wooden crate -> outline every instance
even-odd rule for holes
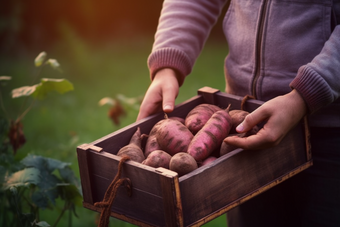
[[[129,178],[132,184],[132,195],[128,194],[122,185],[118,190],[111,211],[111,216],[139,226],[200,226],[225,213],[234,207],[269,189],[312,165],[311,153],[307,121],[305,119],[287,135],[280,144],[272,148],[256,151],[248,151],[237,149],[219,158],[213,162],[179,178],[175,172],[162,168],[154,168],[132,161],[124,162],[122,170],[122,177]],[[161,113],[139,121],[88,144],[84,144],[77,147],[77,151],[83,195],[83,207],[99,212],[102,210],[93,204],[102,200],[106,190],[117,173],[118,165],[121,158],[116,155],[119,149],[128,143],[133,134],[139,126],[142,132],[148,134],[154,124],[165,116]],[[194,107],[202,103],[211,103],[224,108],[231,104],[231,109],[240,109],[242,97],[230,95],[209,87],[205,87],[198,90],[198,95],[183,103],[178,105],[170,116],[184,117]],[[263,103],[256,100],[248,100],[245,105],[245,109],[251,112]]]

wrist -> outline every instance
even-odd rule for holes
[[[299,113],[302,117],[306,115],[308,112],[307,104],[306,103],[301,94],[295,89],[293,89],[290,93],[286,94],[289,96],[289,100],[294,104],[292,104],[292,108],[295,108]]]
[[[156,72],[154,78],[153,76],[153,81],[158,80],[162,81],[163,84],[165,80],[176,80],[179,85],[179,77],[177,73],[174,69],[170,68],[164,68],[162,69],[161,69]]]

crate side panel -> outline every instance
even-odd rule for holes
[[[77,150],[77,155],[79,171],[81,179],[82,191],[83,195],[83,199],[91,203],[93,203],[92,186],[92,184],[90,176],[90,169],[89,171],[87,160],[88,160],[87,155],[87,151],[82,149],[83,148],[78,147]]]
[[[128,177],[132,182],[139,190],[148,192],[157,196],[161,196],[160,189],[160,184],[158,174],[154,171],[155,169],[139,163],[132,161],[127,161],[124,165],[121,173],[121,177]],[[120,157],[105,152],[101,153],[89,152],[89,159],[88,164],[91,171],[92,176],[103,178],[108,180],[111,182],[117,173]],[[152,181],[151,185],[149,181]]]
[[[164,207],[163,198],[139,189],[132,180],[132,192],[130,197],[127,190],[124,186],[120,186],[118,190],[115,198],[113,203],[111,211],[115,213],[121,214],[129,218],[153,225],[158,226],[165,226]],[[102,187],[98,187],[96,192],[98,197],[93,199],[101,200],[102,195],[104,195],[107,187],[108,187],[112,180],[110,180],[96,176],[94,176],[93,183]]]
[[[129,178],[132,184],[132,195],[129,197],[126,190],[122,185],[117,193],[112,210],[115,212],[134,218],[143,222],[147,222],[159,225],[164,225],[165,221],[163,213],[163,206],[164,207],[160,182],[158,173],[156,173],[154,168],[150,167],[132,161],[128,161],[122,166],[121,178]],[[104,152],[99,153],[88,151],[88,162],[92,186],[93,204],[102,200],[108,187],[116,175],[118,168],[120,157]],[[91,201],[84,201],[89,203]]]
[[[238,200],[242,197],[260,188],[279,177],[306,162],[305,146],[301,127],[297,127],[285,137],[283,141],[279,145],[274,148],[255,151],[244,151],[240,149],[221,157],[214,163],[195,171],[180,178],[180,185],[184,218],[184,224],[189,225],[203,218],[208,216],[215,211],[227,206],[229,204]],[[300,139],[301,143],[293,142]]]
[[[230,104],[230,110],[237,109],[241,109],[241,103],[243,99],[242,97],[237,96],[224,93],[221,92],[216,94],[215,93],[216,97],[215,99],[217,104],[225,108]],[[258,100],[249,99],[245,104],[244,106],[244,110],[251,112],[263,104],[263,102]]]

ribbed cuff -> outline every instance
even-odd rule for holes
[[[307,66],[302,66],[298,71],[296,78],[290,83],[290,87],[297,90],[302,96],[306,103],[310,114],[314,113],[316,111],[332,102],[333,98],[331,93],[330,88],[324,79],[315,71],[311,68]]]
[[[177,73],[177,77],[179,81],[178,81],[180,86],[183,84],[185,77],[191,73],[192,68],[192,64],[190,61],[188,56],[183,52],[179,50],[171,48],[164,48],[155,51],[151,53],[148,59],[148,65],[151,79],[152,81],[157,71],[164,68],[170,68],[174,69]]]

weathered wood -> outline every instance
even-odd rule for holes
[[[220,93],[220,90],[208,87],[204,87],[198,90],[198,95],[201,95],[203,98],[205,103],[209,103],[212,104],[220,106],[219,105],[216,101],[216,95],[214,94]]]
[[[91,169],[90,169],[88,164],[87,162],[88,158],[87,154],[87,150],[86,143],[85,145],[81,145],[77,147],[77,156],[78,162],[81,181],[83,197],[84,201],[86,201],[93,204],[92,182],[91,183],[90,173]]]
[[[111,212],[111,216],[116,218],[130,223],[136,225],[140,227],[155,227],[155,225],[153,225],[146,223],[140,221],[130,217],[123,214],[119,214],[114,212]],[[97,212],[101,212],[101,209],[97,207],[96,207],[92,204],[85,202],[83,202],[83,207]]]
[[[297,127],[286,137],[282,141],[275,149],[268,149],[253,151],[247,151],[240,149],[234,151],[221,157],[211,165],[203,166],[200,171],[194,171],[180,178],[180,184],[183,207],[184,223],[186,226],[200,219],[200,217],[205,217],[217,210],[221,209],[234,201],[239,199],[271,182],[303,164],[306,160],[304,152],[296,152],[296,150],[304,151],[304,143],[297,145],[291,142],[294,138],[303,140],[302,127]],[[209,184],[209,188],[204,186]],[[193,193],[192,189],[195,189],[195,193]]]
[[[160,179],[164,204],[164,214],[166,225],[166,226],[170,227],[175,226],[183,226],[183,216],[181,202],[180,192],[179,187],[178,174],[172,171],[162,168],[157,168],[156,171],[161,174],[160,175]]]
[[[112,207],[112,211],[121,214],[133,217],[137,220],[146,223],[154,223],[160,226],[164,226],[165,224],[163,199],[162,197],[161,184],[159,179],[159,175],[155,170],[155,169],[130,160],[124,163],[121,175],[122,178],[129,178],[132,184],[132,194],[130,198],[124,187],[120,187],[117,192],[117,194]],[[92,183],[96,189],[96,193],[93,194],[93,204],[102,200],[109,185],[117,173],[120,157],[116,156],[104,151],[99,154],[90,150],[88,153],[88,165],[91,170]]]
[[[259,194],[312,165],[308,125],[306,119],[287,135],[278,146],[269,149],[256,151],[245,151],[241,149],[237,149],[219,158],[213,162],[179,178],[173,171],[160,168],[156,169],[130,160],[123,164],[122,176],[130,179],[132,183],[132,196],[128,194],[123,186],[118,189],[112,208],[112,216],[139,226],[199,226],[221,215],[230,209]],[[148,134],[155,123],[164,118],[164,113],[159,113],[139,121],[88,144],[77,148],[78,159],[84,196],[84,207],[100,212],[93,204],[102,200],[107,188],[116,174],[120,157],[116,156],[118,150],[129,142],[131,137],[139,126],[142,133]],[[176,106],[174,111],[168,115],[184,118],[191,109],[202,103],[210,103],[225,108],[231,103],[231,109],[240,109],[243,97],[229,95],[214,89],[205,87],[198,91],[198,95]],[[244,106],[247,111],[251,112],[264,103],[257,100],[248,100]],[[101,153],[97,152],[91,148],[101,147]]]

